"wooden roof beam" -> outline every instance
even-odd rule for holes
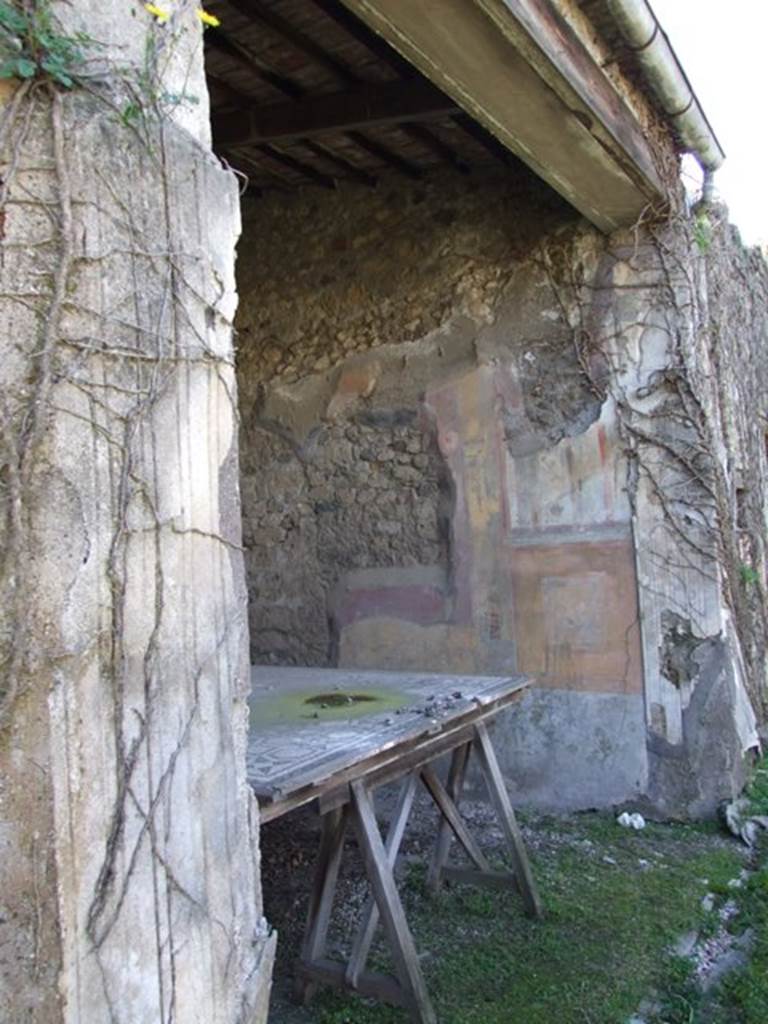
[[[439,0],[353,0],[343,0],[346,7],[418,69],[597,226],[608,232],[633,224],[649,206],[666,200],[668,191],[651,137],[647,137],[643,122],[551,0]],[[312,0],[322,8],[331,0]]]
[[[358,74],[343,61],[330,54],[312,39],[256,0],[226,0],[228,5],[252,22],[261,24],[279,38],[311,60],[330,71],[347,86],[361,85],[362,81]],[[377,38],[360,22],[343,9],[324,2],[322,7],[345,31],[390,66],[402,77],[411,78],[415,76],[415,69],[401,58],[385,43]],[[406,123],[399,125],[401,130],[463,175],[471,170],[449,146],[423,125]],[[376,178],[331,151],[307,139],[302,139],[302,144],[317,157],[335,165],[346,175],[370,187],[376,183]],[[392,152],[382,144],[364,138],[358,134],[357,140],[351,139],[354,143],[408,176],[414,177],[415,166]]]
[[[349,131],[346,136],[358,147],[386,163],[405,176],[415,180],[423,179],[423,171],[419,167],[382,144],[359,132]]]
[[[280,164],[323,187],[332,190],[336,189],[336,182],[333,178],[319,171],[313,166],[298,160],[290,155],[283,152],[270,145],[260,145],[256,147],[256,151],[276,163]]]
[[[295,49],[333,73],[343,82],[350,85],[356,83],[359,79],[344,62],[327,52],[310,37],[270,9],[265,8],[258,0],[226,0],[228,6],[235,10],[252,22],[262,25],[274,35],[280,38]]]
[[[347,132],[373,127],[443,118],[458,113],[456,103],[425,81],[360,85],[357,89],[333,94],[306,98],[289,103],[219,114],[213,120],[214,136],[217,146],[240,146],[314,137],[334,132]]]
[[[259,0],[227,0],[228,4],[253,20],[258,21],[307,57],[333,73],[348,86],[359,85],[363,79],[343,61],[331,55],[314,41],[274,13],[263,8]],[[377,37],[345,9],[329,2],[318,4],[344,31],[390,67],[402,78],[411,79],[417,74],[416,69],[401,58],[392,48]],[[470,168],[452,149],[424,125],[402,124],[401,130],[444,162],[462,174],[470,173]],[[403,173],[402,158],[398,161],[384,146],[376,142],[375,147],[382,159]],[[336,159],[334,154],[326,152],[326,159]],[[311,148],[311,143],[305,142],[306,147]]]
[[[375,187],[377,183],[376,177],[333,151],[327,147],[309,139],[302,139],[302,145],[317,158],[338,168],[346,177],[351,178],[368,187]]]
[[[303,88],[285,76],[278,73],[240,44],[234,42],[219,29],[210,27],[205,34],[205,43],[208,48],[218,51],[238,63],[252,74],[268,84],[288,98],[298,99],[304,95]]]

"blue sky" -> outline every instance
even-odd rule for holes
[[[768,243],[768,77],[768,0],[649,0],[666,32],[726,153],[726,162],[715,178],[717,190],[729,208],[732,221],[737,224],[747,244]]]

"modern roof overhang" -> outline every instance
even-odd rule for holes
[[[640,123],[570,26],[545,0],[343,0],[355,14],[597,226],[608,232],[634,223],[648,205],[663,200],[666,194]]]
[[[669,184],[660,170],[665,157],[651,137],[637,98],[644,95],[649,115],[666,124],[673,147],[694,153],[710,175],[723,159],[722,151],[648,0],[207,0],[206,8],[221,17],[221,26],[205,32],[205,47],[214,141],[218,153],[244,174],[251,195],[312,185],[333,190],[344,179],[375,188],[382,174],[392,172],[418,181],[440,166],[466,176],[485,163],[501,164],[518,184],[534,173],[606,233],[635,223],[648,207],[662,205],[669,199]],[[599,51],[572,27],[581,21],[600,43]],[[604,53],[617,70],[609,74],[602,64]]]

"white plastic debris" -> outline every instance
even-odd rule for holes
[[[623,812],[617,819],[617,823],[623,827],[638,830],[645,828],[646,821],[640,813],[633,813]]]

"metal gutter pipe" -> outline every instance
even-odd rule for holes
[[[710,186],[712,173],[723,164],[725,155],[680,63],[647,0],[607,0],[608,7],[625,39],[645,72],[648,81],[667,115],[675,126],[684,145],[694,155],[705,171],[705,190]]]

